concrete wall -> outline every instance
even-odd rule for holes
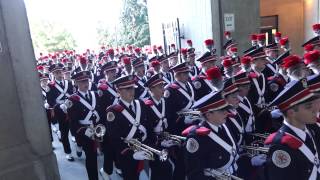
[[[184,32],[185,39],[182,39],[182,47],[186,47],[186,40],[188,39],[192,39],[194,47],[196,48],[196,51],[204,51],[205,49],[203,42],[205,39],[212,38],[211,9],[211,0],[160,0],[148,0],[148,10],[149,20],[151,39],[151,45],[163,45],[162,23],[166,23],[176,21],[176,17],[180,19],[180,23],[181,31]]]
[[[34,180],[59,179],[56,159],[51,146],[47,121],[43,106],[43,101],[41,95],[38,76],[35,70],[35,62],[29,29],[26,12],[23,0],[0,0],[0,42],[1,46],[0,51],[0,80],[1,84],[0,93],[1,95],[0,108],[0,179],[11,180],[23,179],[28,180]]]
[[[204,51],[205,49],[203,41],[208,38],[213,38],[215,41],[215,45],[220,55],[221,44],[222,45],[224,41],[223,35],[224,29],[224,20],[223,13],[235,13],[235,31],[233,34],[234,39],[236,39],[239,44],[240,51],[246,49],[250,44],[248,40],[248,36],[250,33],[258,31],[260,23],[259,18],[259,1],[247,0],[171,0],[164,0],[160,1],[154,0],[148,0],[148,6],[151,40],[152,44],[163,44],[162,28],[161,24],[164,22],[171,22],[178,18],[180,19],[182,30],[186,38],[182,40],[182,47],[186,47],[185,41],[188,39],[192,39],[196,51]]]
[[[261,8],[260,15],[265,16],[278,15],[279,25],[279,30],[284,36],[288,36],[290,41],[291,47],[294,53],[302,54],[303,50],[300,45],[304,42],[304,8],[303,10],[304,4],[304,0],[260,0],[260,10]]]
[[[239,52],[242,52],[251,46],[251,43],[249,38],[249,34],[260,31],[259,30],[260,24],[260,19],[259,15],[260,9],[259,3],[261,3],[257,0],[219,0],[221,3],[221,24],[222,30],[221,37],[223,36],[224,28],[224,22],[223,18],[225,13],[233,13],[235,18],[235,30],[236,31],[232,32],[232,37],[237,41],[238,45]],[[217,3],[217,0],[213,1]]]
[[[304,37],[305,41],[306,41],[311,38],[314,37],[314,34],[312,30],[312,25],[316,23],[319,23],[320,15],[320,0],[304,0],[304,33],[305,31]]]

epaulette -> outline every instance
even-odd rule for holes
[[[252,79],[257,78],[258,78],[258,75],[254,72],[250,72],[248,76],[248,77]]]
[[[108,85],[106,84],[99,84],[98,87],[98,89],[104,91],[108,89]]]
[[[108,109],[110,108],[111,109],[117,112],[121,112],[124,108],[124,107],[118,104],[117,104],[110,106]]]
[[[210,133],[210,129],[209,129],[205,127],[200,126],[200,127],[196,125],[193,125],[185,129],[182,133],[183,136],[195,135],[204,136],[208,135]]]
[[[53,86],[55,86],[55,82],[53,81],[52,81],[48,83],[48,85]]]
[[[236,117],[236,114],[229,112],[227,115],[227,117],[233,118]]]
[[[147,105],[150,106],[154,105],[153,101],[149,100],[145,100],[144,102],[146,106]]]
[[[74,94],[70,96],[69,99],[73,101],[80,101],[80,97],[76,94]]]
[[[175,89],[179,89],[181,87],[177,85],[178,84],[173,83],[169,85],[169,87]]]
[[[287,133],[283,133],[275,132],[268,136],[264,143],[267,145],[269,145],[273,143],[281,144],[286,145],[293,149],[297,149],[304,143],[300,141],[300,140],[293,136]],[[279,136],[281,137],[278,137]]]

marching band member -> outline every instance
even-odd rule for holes
[[[220,179],[227,179],[237,174],[237,170],[238,168],[236,160],[238,157],[238,150],[237,143],[228,127],[225,124],[229,108],[228,104],[222,96],[220,91],[215,93],[210,93],[199,100],[194,104],[193,108],[199,111],[205,121],[200,125],[196,126],[196,125],[190,127],[183,131],[183,135],[187,135],[188,138],[185,150],[186,172],[189,180],[197,180]]]
[[[69,161],[74,161],[74,159],[72,155],[71,156],[71,151],[69,139],[69,132],[70,128],[69,123],[67,119],[66,112],[65,100],[72,94],[73,94],[73,87],[71,81],[65,80],[63,78],[63,65],[59,63],[60,64],[54,64],[50,66],[49,71],[53,74],[54,78],[54,80],[48,84],[47,97],[47,101],[49,105],[49,108],[53,108],[54,116],[55,120],[59,123],[59,129],[61,133],[61,141],[63,145],[64,151],[66,155],[66,159]]]
[[[144,85],[149,89],[150,96],[144,101],[147,106],[147,114],[148,118],[152,123],[153,131],[158,138],[155,142],[155,148],[160,149],[169,148],[176,145],[172,140],[163,139],[163,137],[161,137],[161,133],[167,132],[168,124],[167,116],[168,112],[167,100],[163,97],[164,89],[164,85],[165,83],[163,79],[162,74],[156,74],[149,79]],[[168,180],[172,179],[173,165],[168,161],[160,161],[158,158],[154,161],[150,161],[151,175],[151,180],[161,180],[165,179]]]
[[[265,143],[271,146],[269,150],[266,165],[266,173],[269,179],[298,179],[320,179],[319,159],[318,155],[320,149],[318,136],[314,135],[307,125],[316,123],[316,119],[319,108],[318,97],[310,91],[306,79],[302,79],[302,80],[290,82],[282,92],[275,99],[270,105],[270,107],[277,106],[283,114],[284,120],[282,127],[277,132],[272,134],[266,139]]]
[[[140,100],[134,100],[135,88],[136,87],[134,77],[131,75],[116,78],[113,82],[120,97],[118,102],[114,105],[110,106],[106,111],[107,127],[107,131],[109,134],[112,148],[114,148],[119,167],[117,167],[121,169],[124,180],[139,180],[139,173],[143,165],[143,160],[150,160],[150,158],[146,152],[141,150],[135,151],[136,152],[131,151],[125,141],[129,141],[133,139],[137,139],[141,143],[151,144],[152,140],[154,140],[154,137],[152,137],[152,132],[151,123],[149,119],[147,119],[146,112],[146,105]]]
[[[91,73],[88,71],[81,71],[72,76],[72,78],[78,87],[77,92],[69,97],[68,101],[65,103],[68,109],[68,115],[70,122],[72,131],[76,132],[75,135],[78,143],[80,144],[84,151],[86,156],[86,168],[89,180],[98,180],[97,154],[96,137],[97,139],[96,129],[98,125],[102,125],[105,129],[105,123],[101,118],[102,110],[99,102],[99,98],[98,94],[94,92],[89,90],[89,82],[91,78]]]

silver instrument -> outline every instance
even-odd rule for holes
[[[168,157],[168,153],[165,149],[161,151],[153,148],[144,144],[143,144],[136,139],[132,139],[128,140],[123,139],[125,143],[127,143],[130,149],[131,149],[136,152],[137,151],[143,151],[147,153],[149,158],[149,159],[154,160],[154,155],[155,153],[158,157],[159,156],[160,161],[166,161]]]
[[[268,153],[269,149],[268,147],[253,146],[249,146],[241,145],[243,146],[239,146],[243,149],[247,151],[247,153],[251,156],[249,157],[253,157],[260,154],[264,154]]]
[[[99,124],[95,126],[92,125],[87,128],[91,128],[94,133],[94,135],[93,139],[97,140],[98,142],[102,142],[103,140],[103,138],[106,132],[106,128],[103,124]]]
[[[159,139],[171,140],[176,144],[180,146],[181,145],[187,140],[187,138],[182,136],[174,135],[171,134],[167,132],[161,132],[157,135],[161,138]]]
[[[243,180],[243,179],[233,175],[230,173],[219,170],[213,169],[205,169],[204,171],[205,175],[208,175],[220,180]]]
[[[271,134],[265,133],[263,134],[259,133],[252,133],[248,134],[250,135],[264,139],[265,139]]]
[[[193,111],[189,110],[191,111],[181,111],[177,112],[178,115],[185,116],[189,116],[187,115],[198,117],[202,117],[201,112],[199,111]]]

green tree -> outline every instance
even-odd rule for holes
[[[103,22],[98,22],[96,29],[97,35],[97,39],[99,44],[102,45],[107,45],[114,46],[112,47],[118,46],[117,41],[117,37],[116,31],[112,31],[112,28],[109,27],[104,25]]]
[[[150,43],[150,36],[149,25],[148,20],[147,5],[145,0],[124,0],[122,12],[120,18],[120,29],[119,44],[122,45],[131,44],[139,47],[143,47],[145,45],[149,45]]]
[[[67,49],[73,49],[78,46],[77,45],[75,40],[71,33],[65,28],[61,25],[56,23],[46,21],[42,21],[42,22],[33,23],[30,25],[33,44],[35,49],[38,51],[43,52],[52,52],[61,51]]]

